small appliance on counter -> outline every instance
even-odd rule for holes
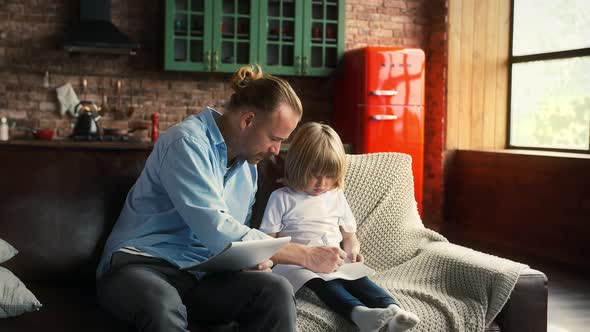
[[[75,107],[75,113],[78,114],[77,120],[71,137],[75,140],[89,141],[96,140],[100,140],[101,137],[100,132],[100,127],[98,123],[101,117],[98,113],[101,108],[94,103],[87,101],[82,101]]]

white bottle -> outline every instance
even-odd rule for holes
[[[2,117],[0,120],[0,141],[7,141],[9,138],[9,130],[7,121],[6,117]]]

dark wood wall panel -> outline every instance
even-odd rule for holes
[[[446,154],[445,184],[446,192],[445,216],[448,223],[444,233],[459,241],[476,242],[510,251],[516,255],[539,258],[590,269],[590,262],[587,257],[590,251],[590,157],[573,158],[561,156],[545,156],[520,154],[508,152],[462,151],[453,151]]]

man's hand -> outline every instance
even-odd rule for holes
[[[271,269],[273,265],[273,261],[271,260],[267,260],[267,261],[260,263],[255,267],[250,269],[245,270],[245,271],[260,272],[269,272],[273,271]]]
[[[290,264],[302,266],[314,272],[325,273],[329,273],[337,271],[339,267],[343,264],[346,257],[346,252],[337,247],[329,247],[325,246],[311,247],[296,243],[289,243],[280,249],[271,259],[278,264]]]
[[[347,255],[343,250],[337,247],[331,247],[320,246],[316,247],[309,247],[307,258],[304,262],[304,267],[314,272],[323,273],[331,273],[337,271],[343,263]]]

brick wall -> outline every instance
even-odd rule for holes
[[[58,136],[68,136],[73,120],[59,115],[55,88],[67,82],[71,83],[79,98],[101,103],[105,94],[109,109],[118,108],[119,100],[116,91],[116,80],[122,80],[121,108],[126,111],[132,100],[135,111],[129,119],[121,112],[108,112],[102,121],[104,127],[126,127],[149,123],[151,113],[159,112],[162,130],[209,105],[221,108],[231,93],[228,74],[188,73],[164,72],[162,68],[163,12],[163,1],[151,1],[149,6],[140,0],[112,1],[112,15],[114,24],[133,39],[141,43],[142,47],[135,57],[98,54],[68,54],[57,46],[64,31],[78,13],[78,0],[41,1],[35,0],[0,0],[0,116],[6,116],[20,125],[42,128],[58,128]],[[427,77],[426,160],[424,217],[436,224],[440,222],[440,213],[442,134],[442,120],[444,116],[444,48],[446,7],[444,0],[347,0],[346,5],[346,50],[369,45],[391,45],[425,48],[427,56]],[[331,122],[333,91],[331,78],[307,78],[285,77],[299,94],[305,109],[304,121],[320,121]],[[88,87],[86,95],[82,93],[82,79],[87,79]],[[49,71],[49,87],[44,87],[44,74]]]

